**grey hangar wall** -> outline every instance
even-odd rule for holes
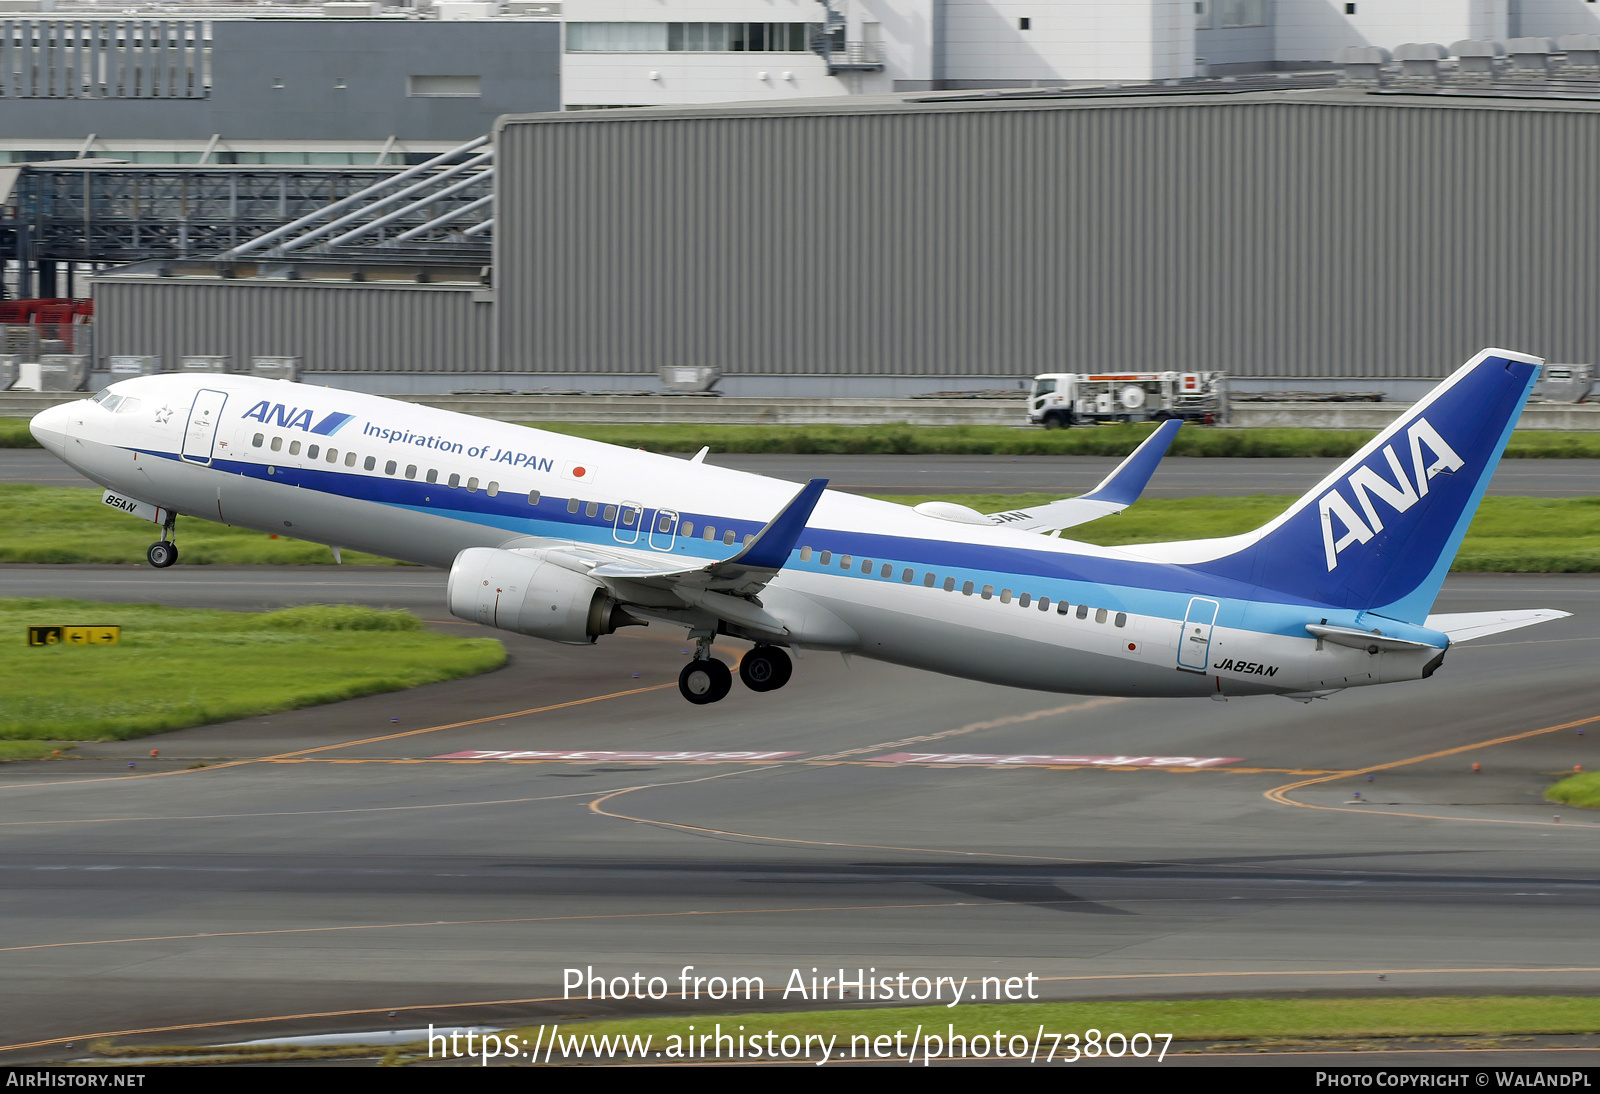
[[[964,386],[1007,386],[1038,371],[1216,367],[1263,384],[1440,377],[1488,344],[1579,363],[1600,358],[1600,201],[1600,102],[1337,91],[1092,98],[898,98],[509,116],[497,123],[494,290],[420,286],[451,305],[371,282],[339,286],[336,307],[309,317],[313,282],[100,277],[97,353],[302,354],[311,373],[401,374],[470,372],[512,388],[650,386],[660,365],[718,365],[742,394],[874,394]],[[414,375],[388,390],[421,390]]]

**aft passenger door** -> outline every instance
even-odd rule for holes
[[[1180,636],[1178,655],[1178,667],[1190,671],[1206,673],[1209,663],[1209,645],[1219,606],[1218,601],[1196,597],[1190,601]]]
[[[202,388],[196,395],[187,422],[181,454],[184,460],[205,464],[210,464],[221,417],[221,412],[227,397],[225,392]]]

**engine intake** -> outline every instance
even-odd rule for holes
[[[623,626],[643,624],[627,614],[598,581],[530,554],[491,548],[470,548],[457,555],[451,570],[447,588],[449,609],[458,619],[567,644],[589,644]]]

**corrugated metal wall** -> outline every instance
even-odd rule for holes
[[[1489,344],[1574,362],[1600,360],[1600,200],[1600,103],[1466,102],[1323,93],[1198,99],[923,106],[790,113],[745,111],[503,120],[500,135],[496,273],[502,370],[638,374],[666,364],[715,364],[731,374],[1001,375],[1111,367],[1222,368],[1240,376],[1372,378],[1441,375]]]
[[[168,369],[183,355],[231,355],[234,369],[249,369],[249,357],[261,355],[302,356],[305,370],[317,372],[482,372],[492,370],[492,305],[475,302],[471,286],[401,286],[376,283],[332,284],[314,282],[212,281],[103,276],[95,280],[97,344],[102,366],[108,355],[160,355]]]

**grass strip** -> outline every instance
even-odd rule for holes
[[[1153,424],[1119,424],[1055,431],[1013,426],[915,426],[899,424],[864,426],[746,426],[686,424],[621,424],[526,422],[527,427],[653,452],[691,453],[706,445],[715,452],[825,454],[917,454],[1126,456],[1156,428]],[[1179,431],[1168,454],[1181,457],[1338,458],[1350,456],[1375,435],[1377,431],[1292,428],[1231,429],[1189,426]],[[1515,431],[1505,453],[1505,458],[1600,458],[1600,432]]]
[[[177,728],[267,714],[467,676],[498,668],[506,659],[504,647],[494,639],[467,639],[427,632],[411,613],[350,606],[314,605],[261,614],[173,608],[152,604],[113,604],[61,599],[0,598],[0,739],[14,741],[119,740]],[[123,631],[118,645],[29,647],[25,640],[29,625],[120,625]]]
[[[1086,1031],[1169,1034],[1176,1040],[1278,1040],[1296,1038],[1329,1038],[1590,1033],[1600,1024],[1600,999],[1585,997],[1484,997],[1253,999],[993,1004],[660,1017],[587,1021],[563,1027],[562,1036],[652,1035],[652,1050],[664,1049],[666,1037],[679,1036],[714,1034],[715,1025],[736,1036],[775,1034],[838,1036],[841,1052],[848,1054],[850,1037],[904,1034],[908,1040],[917,1027],[946,1038],[952,1024],[957,1035],[1036,1036],[1041,1024],[1048,1034],[1077,1034],[1081,1041]],[[531,1045],[538,1036],[538,1026],[513,1031]]]
[[[38,759],[50,756],[57,751],[65,752],[71,749],[73,745],[59,741],[28,741],[0,740],[0,762]]]
[[[916,426],[895,423],[864,426],[830,425],[761,426],[697,424],[523,422],[531,428],[654,452],[691,453],[706,445],[719,452],[754,453],[841,454],[1054,455],[1122,456],[1132,451],[1155,427],[1151,424],[1119,424],[1054,431],[1020,425],[1016,425]],[[1357,451],[1377,431],[1292,428],[1233,429],[1189,426],[1180,431],[1169,454],[1183,457],[1342,458]],[[1506,458],[1600,458],[1600,432],[1529,431],[1514,432],[1505,454]],[[23,418],[0,418],[0,448],[39,448]]]
[[[1547,790],[1545,796],[1550,801],[1579,807],[1600,809],[1600,773],[1588,772],[1570,776],[1561,780]]]
[[[0,563],[142,563],[146,547],[155,537],[154,526],[105,507],[95,489],[0,483]],[[1485,497],[1452,568],[1457,571],[1520,572],[1600,572],[1600,498],[1541,498]],[[1068,538],[1104,546],[1227,536],[1258,528],[1288,507],[1293,497],[1259,495],[1242,497],[1148,498],[1119,514],[1068,530]],[[183,564],[333,564],[332,553],[324,546],[180,517],[177,534]],[[1049,502],[1054,494],[885,496],[880,499],[910,506],[926,500],[950,500],[988,513]],[[398,563],[372,555],[350,552],[343,556],[348,563]]]
[[[0,484],[0,562],[53,563],[144,563],[146,548],[160,536],[157,526],[103,506],[99,488],[37,486],[28,484]],[[282,565],[333,564],[332,550],[319,544],[183,517],[177,523],[181,565],[264,564]],[[342,552],[345,563],[403,565],[393,560],[356,551]]]

